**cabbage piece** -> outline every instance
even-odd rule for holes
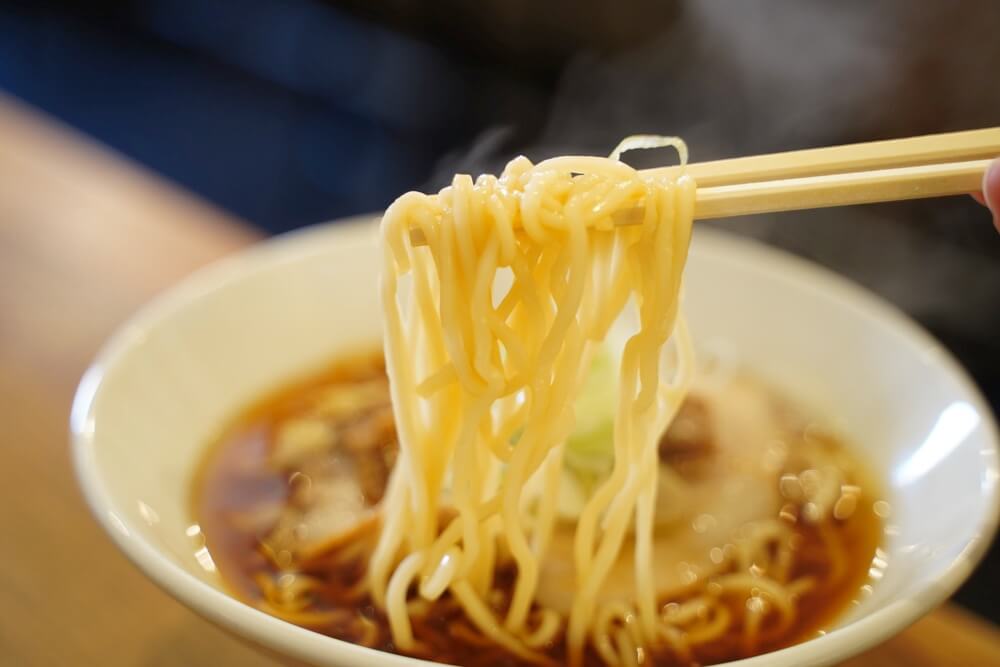
[[[613,464],[613,442],[614,420],[618,389],[617,367],[612,355],[606,347],[602,347],[594,354],[589,372],[574,405],[576,421],[574,430],[568,439],[565,457],[567,468],[584,478],[592,478],[607,475]]]

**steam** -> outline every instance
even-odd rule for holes
[[[506,128],[490,128],[470,150],[442,161],[434,180],[440,185],[450,173],[498,172],[509,158],[520,152],[536,160],[559,154],[606,154],[624,135],[640,133],[679,135],[687,141],[693,160],[699,160],[1000,124],[1000,4],[991,0],[969,0],[946,3],[918,3],[907,0],[881,0],[831,3],[820,0],[689,0],[678,19],[655,40],[611,59],[581,53],[566,68],[550,107],[548,121],[535,142],[526,146],[509,146]],[[974,337],[1000,328],[1000,242],[985,216],[972,203],[941,200],[913,205],[866,207],[756,217],[718,224],[738,233],[750,235],[817,260],[864,283],[923,320]],[[655,153],[642,159],[664,160]]]

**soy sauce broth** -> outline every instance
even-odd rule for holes
[[[374,354],[332,364],[309,378],[283,387],[240,413],[224,429],[208,453],[193,486],[193,513],[217,568],[233,595],[242,601],[325,635],[396,653],[385,618],[366,595],[356,595],[355,587],[364,577],[367,553],[377,532],[376,498],[368,498],[373,516],[346,540],[333,541],[302,558],[272,550],[265,544],[275,527],[277,511],[293,501],[303,475],[275,466],[269,461],[284,426],[307,416],[330,390],[385,381],[382,357]],[[816,527],[800,523],[795,525],[796,554],[794,576],[813,576],[821,585],[799,597],[796,620],[786,632],[748,647],[738,626],[685,658],[666,652],[645,655],[645,664],[668,666],[710,664],[751,656],[795,644],[823,633],[852,602],[862,597],[874,585],[869,572],[881,555],[882,523],[875,509],[877,485],[867,475],[854,513],[845,521],[828,521]],[[415,635],[422,644],[415,657],[471,667],[525,664],[482,636],[464,617],[460,608],[446,595],[413,620]],[[307,607],[291,615],[268,608],[268,593],[297,577],[314,582]],[[500,589],[510,593],[514,572],[501,569],[496,576]],[[546,650],[557,662],[564,654],[561,638]],[[739,615],[746,599],[725,600],[732,614]],[[841,545],[841,558],[831,559],[830,535]],[[604,664],[592,650],[587,655],[588,667]],[[700,589],[661,603],[680,602],[698,593]],[[502,597],[490,603],[502,610],[508,601]],[[387,393],[380,408],[388,405]],[[377,455],[385,459],[384,448]]]

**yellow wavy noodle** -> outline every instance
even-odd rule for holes
[[[367,573],[372,598],[386,613],[395,644],[405,651],[416,646],[406,601],[414,596],[435,599],[448,589],[473,625],[520,658],[543,665],[550,661],[541,648],[564,631],[570,664],[581,665],[588,641],[613,664],[633,664],[647,647],[665,643],[653,585],[652,535],[657,476],[656,441],[682,401],[692,365],[690,340],[678,317],[681,277],[690,238],[695,186],[689,177],[647,176],[614,159],[564,156],[533,165],[525,157],[512,161],[499,178],[459,176],[437,195],[405,194],[389,208],[382,220],[383,257],[381,295],[385,316],[385,353],[400,444],[400,455],[382,509],[382,529]],[[535,604],[539,572],[555,523],[564,442],[574,427],[573,406],[595,351],[627,309],[637,320],[622,352],[614,433],[614,467],[582,511],[574,543],[578,590],[568,618]],[[637,600],[629,601],[614,622],[595,613],[602,582],[629,532],[634,532]],[[500,553],[512,559],[516,573],[508,604],[502,612],[488,603]],[[668,373],[668,343],[676,328],[674,362]],[[674,146],[686,161],[684,144],[674,138],[656,144]],[[618,215],[629,215],[637,224],[616,226]],[[424,237],[421,246],[410,242],[413,229]]]

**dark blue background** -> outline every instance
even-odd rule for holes
[[[503,76],[420,40],[380,26],[323,3],[306,0],[201,0],[151,0],[98,4],[83,11],[73,3],[29,3],[0,7],[0,87],[43,109],[210,200],[271,232],[384,207],[393,197],[424,182],[438,156],[466,141],[514,96]]]

